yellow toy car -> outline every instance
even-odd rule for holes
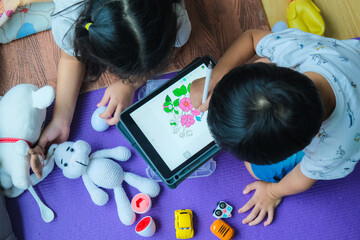
[[[175,220],[176,238],[179,239],[188,239],[193,237],[194,235],[193,222],[193,214],[191,210],[189,209],[182,209],[180,210],[176,210],[175,213]]]

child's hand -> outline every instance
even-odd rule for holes
[[[122,81],[118,81],[113,84],[109,86],[106,90],[102,99],[97,105],[97,107],[108,105],[105,111],[99,115],[101,118],[105,119],[109,125],[115,125],[119,121],[119,117],[120,113],[131,105],[134,97],[135,89],[136,91],[136,86],[131,84],[124,84]]]
[[[205,112],[208,108],[210,99],[211,98],[212,90],[211,86],[209,86],[209,90],[208,94],[207,99],[203,104],[202,102],[203,92],[204,90],[205,78],[201,78],[196,80],[191,83],[190,92],[190,100],[193,107],[197,109],[201,112]]]
[[[278,206],[282,199],[273,195],[270,188],[270,184],[273,184],[262,181],[257,181],[247,185],[243,192],[245,195],[254,190],[255,192],[251,199],[241,208],[237,211],[240,213],[244,213],[253,208],[250,214],[244,219],[243,219],[242,223],[245,224],[249,223],[249,226],[253,226],[259,223],[268,215],[268,219],[264,222],[264,226],[270,225],[273,220],[275,208]]]
[[[67,141],[69,136],[70,130],[70,126],[63,124],[61,120],[59,119],[55,119],[53,118],[41,134],[38,145],[43,149],[47,148],[51,143],[61,143]]]

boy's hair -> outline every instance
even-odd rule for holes
[[[223,77],[214,89],[209,106],[207,119],[210,131],[219,146],[230,152],[240,159],[259,165],[265,165],[280,162],[295,153],[305,148],[319,131],[324,115],[323,104],[317,89],[311,80],[306,76],[288,68],[278,67],[274,64],[256,63],[236,67]]]
[[[170,0],[89,0],[84,2],[84,10],[79,17],[75,24],[75,31],[74,48],[76,57],[84,64],[87,70],[87,77],[94,80],[98,79],[102,73],[108,70],[122,78],[128,78],[135,75],[140,77],[149,76],[162,70],[166,67],[174,47],[177,33],[177,15],[173,3],[178,1]],[[92,23],[87,30],[85,27],[87,23]]]

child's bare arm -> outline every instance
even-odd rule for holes
[[[301,171],[300,168],[300,162],[294,169],[283,178],[280,182],[276,183],[271,183],[270,185],[270,189],[273,195],[277,197],[282,197],[299,193],[303,192],[307,190],[313,186],[313,185],[317,180],[306,177]]]
[[[78,96],[84,75],[84,68],[83,64],[78,61],[75,57],[69,55],[62,51],[61,56],[58,67],[58,75],[56,89],[55,104],[52,119],[41,135],[39,142],[39,145],[44,148],[51,142],[62,142],[67,140],[69,135],[70,127],[74,112]]]
[[[235,67],[243,64],[250,60],[255,54],[256,47],[259,41],[265,36],[271,33],[270,31],[260,30],[253,29],[255,30],[248,30],[239,36],[226,51],[222,57],[219,60],[214,69],[212,73],[213,78],[216,83],[228,72]]]
[[[248,30],[239,36],[219,60],[213,70],[209,87],[209,91],[207,101],[203,104],[201,104],[202,97],[204,86],[204,79],[200,79],[193,82],[191,86],[191,92],[190,96],[192,105],[196,108],[199,108],[200,111],[207,111],[209,101],[211,97],[212,91],[217,83],[221,80],[223,76],[235,67],[245,63],[251,59],[255,54],[255,50],[258,43],[262,38],[272,32],[263,30]]]
[[[251,226],[256,225],[259,223],[268,215],[267,219],[264,223],[265,226],[270,225],[272,221],[274,216],[274,211],[275,209],[281,201],[282,197],[295,194],[300,193],[309,189],[316,181],[307,177],[303,175],[300,169],[300,165],[299,164],[278,183],[269,183],[261,181],[257,181],[247,185],[243,192],[245,195],[254,190],[256,191],[253,196],[242,208],[238,209],[241,214],[253,208],[251,212],[242,222],[244,224],[248,224]]]
[[[56,102],[54,110],[53,117],[60,117],[64,120],[66,124],[70,125],[72,119],[81,85],[84,77],[84,68],[83,64],[78,61],[74,56],[71,56],[62,51],[61,56],[59,63],[58,70],[58,76],[56,88]]]

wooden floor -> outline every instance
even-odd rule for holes
[[[351,38],[360,37],[360,0],[312,0],[319,8],[324,19],[325,23],[325,36],[340,39],[347,39]],[[262,1],[269,24],[272,27],[276,22],[281,21],[287,21],[286,13],[286,9],[289,4],[290,0],[262,0]]]
[[[186,4],[192,26],[192,33],[189,41],[176,55],[167,71],[172,71],[180,69],[192,61],[194,58],[208,54],[218,59],[238,35],[245,30],[253,28],[268,29],[268,24],[262,6],[261,0],[227,0],[223,1],[215,0],[186,0]],[[56,86],[57,65],[60,57],[60,52],[53,39],[50,31],[45,31],[4,45],[0,45],[0,96],[13,86],[22,83],[32,83],[41,86],[48,85]],[[105,87],[118,79],[109,75],[105,75],[98,81],[94,83],[83,83],[82,92],[88,91]]]

